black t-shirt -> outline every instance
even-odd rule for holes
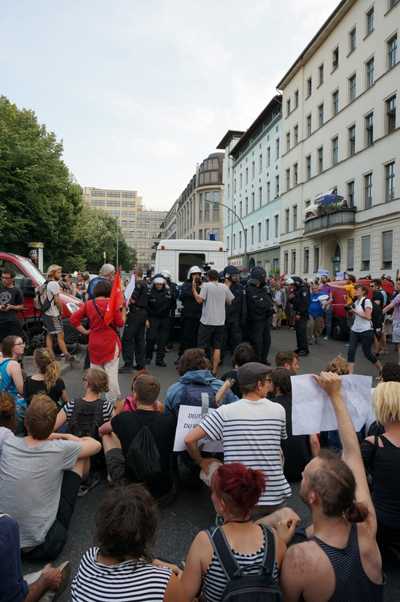
[[[274,402],[278,403],[284,407],[286,414],[286,421],[287,439],[280,442],[285,459],[284,470],[284,475],[288,481],[297,481],[302,479],[301,475],[306,465],[312,460],[311,448],[309,435],[300,435],[294,436],[292,433],[292,399],[291,395],[281,395],[270,400]]]
[[[40,392],[42,392],[49,396],[57,405],[65,389],[65,385],[64,381],[60,378],[58,378],[55,384],[48,392],[47,390],[46,383],[42,380],[34,380],[30,375],[24,380],[23,395],[24,399],[26,400],[28,405],[30,404],[32,397]]]
[[[232,387],[231,388],[232,392],[241,399],[242,398],[242,394],[240,388],[240,386],[237,374],[237,369],[234,369],[224,374],[220,380],[224,381],[228,378],[233,378],[235,381]]]
[[[0,284],[0,305],[6,305],[7,303],[14,306],[24,304],[24,299],[22,291],[18,287],[7,288],[3,285]],[[13,321],[19,321],[18,310],[10,310],[7,312],[0,311],[0,323],[7,323]]]
[[[383,295],[379,290],[372,295],[372,301],[374,302],[379,301],[382,309],[384,306],[384,299]]]
[[[158,482],[148,487],[149,491],[154,498],[159,498],[167,494],[170,490],[172,486],[172,478],[170,474],[170,456],[172,452],[175,435],[177,420],[175,416],[171,414],[166,414],[155,411],[143,410],[140,409],[133,412],[126,411],[116,415],[111,421],[111,425],[113,430],[120,440],[123,454],[126,458],[130,445],[132,441],[142,428],[142,423],[149,427],[159,451],[162,472],[162,476]],[[126,478],[134,482],[135,480],[132,472],[127,465],[125,471]]]

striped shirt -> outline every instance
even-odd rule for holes
[[[220,602],[224,591],[228,582],[224,571],[214,551],[214,553],[209,566],[203,575],[202,587],[203,599],[204,602]],[[258,575],[259,567],[262,563],[266,544],[264,534],[264,541],[262,547],[254,553],[249,555],[240,554],[231,548],[234,556],[240,567],[245,569],[245,575]],[[275,558],[273,578],[278,579],[278,567]],[[245,567],[253,567],[247,569]]]
[[[283,473],[280,458],[280,445],[281,439],[286,439],[286,415],[283,407],[264,398],[255,402],[245,399],[240,400],[232,404],[222,406],[210,414],[203,420],[201,427],[212,441],[223,440],[224,463],[239,462],[250,468],[262,470],[267,476],[267,484],[265,493],[261,495],[258,505],[279,505],[287,498],[291,496],[291,489]]]
[[[168,568],[155,566],[142,562],[136,565],[134,559],[110,566],[103,565],[97,561],[99,548],[95,547],[88,550],[83,556],[79,566],[78,572],[71,585],[72,602],[154,602],[163,601],[165,593],[172,571]]]
[[[112,404],[108,401],[104,400],[103,405],[103,416],[104,422],[108,422],[111,418],[114,409]],[[75,405],[75,400],[71,399],[67,404],[62,407],[66,415],[68,421],[70,421]],[[87,402],[90,403],[92,402]]]

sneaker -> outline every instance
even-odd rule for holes
[[[147,365],[151,363],[151,358],[146,358],[145,360],[145,364]]]
[[[71,573],[71,565],[70,561],[63,562],[59,567],[56,567],[60,570],[61,576],[61,582],[58,590],[54,592],[54,597],[51,598],[52,602],[60,598],[64,592],[69,582]]]
[[[325,340],[330,340],[330,337],[329,336],[325,336],[324,339]]]
[[[119,367],[118,373],[132,373],[133,371],[133,367],[125,365],[123,365],[120,369]]]
[[[312,340],[308,340],[308,345],[312,345],[313,344],[313,340],[311,339]]]
[[[65,356],[65,362],[68,363],[72,363],[70,364],[77,362],[76,358],[68,354],[68,355]]]
[[[289,330],[294,331],[295,329],[295,327],[291,326],[289,329]]]
[[[165,367],[168,365],[163,361],[161,362],[155,362],[155,365],[161,367]]]
[[[314,340],[314,344],[321,345],[321,342],[318,340]]]
[[[306,356],[310,355],[309,351],[302,350],[298,352],[298,355],[301,356]]]
[[[90,489],[91,489],[97,485],[100,481],[100,473],[98,472],[89,472],[87,477],[83,483],[81,485],[79,489],[78,496],[78,497],[82,497],[86,495]]]

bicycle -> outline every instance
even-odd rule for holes
[[[46,347],[46,342],[47,332],[44,328],[40,318],[35,313],[39,310],[35,310],[33,324],[28,324],[25,314],[30,308],[23,308],[21,311],[23,317],[22,322],[23,335],[22,338],[25,344],[25,349],[23,357],[26,355],[33,355],[34,350],[41,347]],[[64,339],[68,352],[72,354],[77,351],[80,345],[78,337],[78,331],[70,325],[68,324],[64,331]],[[59,356],[62,355],[55,339],[53,345],[54,354]]]

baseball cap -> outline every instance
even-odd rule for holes
[[[249,384],[256,383],[264,378],[268,374],[272,372],[273,368],[257,362],[249,362],[238,368],[237,373],[238,380],[240,385],[245,385]]]

